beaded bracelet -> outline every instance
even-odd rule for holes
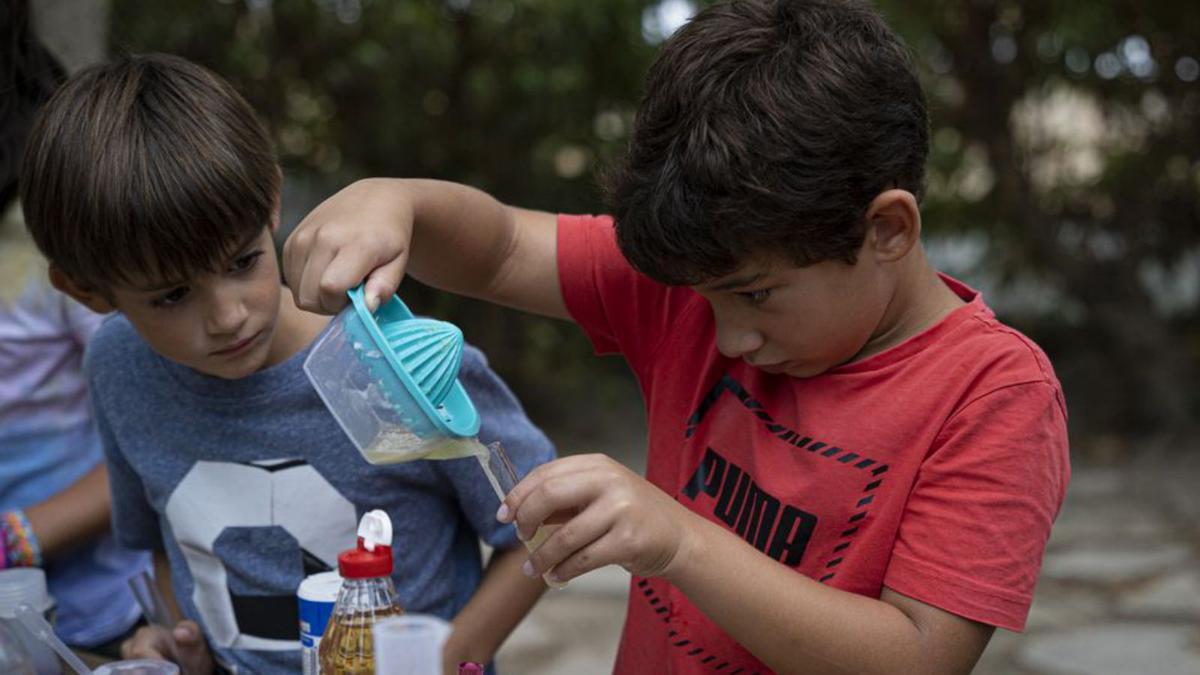
[[[5,512],[0,517],[0,528],[4,536],[5,559],[7,567],[41,567],[42,558],[39,544],[31,526],[23,511],[18,509]]]

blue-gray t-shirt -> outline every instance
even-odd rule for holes
[[[295,673],[300,671],[296,590],[305,575],[336,568],[338,552],[353,547],[358,520],[364,512],[380,507],[390,515],[394,531],[394,579],[401,602],[408,611],[433,614],[449,620],[466,604],[482,578],[479,540],[499,549],[517,546],[514,527],[496,522],[497,500],[475,458],[378,466],[367,463],[346,437],[301,370],[307,349],[282,363],[237,381],[210,377],[158,356],[121,315],[106,321],[89,345],[86,366],[110,470],[114,529],[120,542],[131,547],[166,551],[174,589],[185,615],[199,622],[218,659],[239,673]],[[527,418],[516,399],[473,347],[464,350],[460,379],[482,415],[481,442],[502,441],[520,476],[554,457],[553,445]]]

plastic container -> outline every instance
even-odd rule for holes
[[[373,675],[376,671],[372,629],[380,619],[403,614],[391,576],[393,565],[391,545],[392,531],[390,520],[384,511],[375,510],[364,514],[359,525],[357,547],[341,552],[338,558],[339,572],[343,580],[330,620],[318,648],[321,675]]]
[[[377,672],[392,675],[428,675],[442,672],[442,648],[450,632],[450,625],[442,619],[433,615],[411,614],[386,619],[376,624],[373,631]]]
[[[139,659],[132,660],[112,662],[101,665],[93,670],[93,675],[179,675],[180,669],[176,664],[161,660]]]
[[[7,675],[36,675],[33,659],[20,637],[16,632],[17,627],[0,622],[0,673]]]
[[[30,657],[37,675],[59,675],[63,671],[57,656],[48,644],[29,633],[16,619],[16,609],[24,604],[37,610],[46,622],[53,626],[56,603],[48,593],[44,571],[38,568],[23,567],[0,570],[0,625],[19,640]]]
[[[302,671],[302,675],[315,675],[320,672],[318,651],[320,642],[328,624],[343,581],[338,572],[331,571],[314,574],[305,578],[297,589],[299,612]]]
[[[351,303],[331,321],[315,342],[303,368],[329,410],[366,460],[374,464],[386,464],[432,457],[449,442],[477,435],[480,417],[457,378],[462,348],[462,333],[457,327],[445,322],[416,318],[396,295],[373,313],[367,309],[361,286],[349,292]]]

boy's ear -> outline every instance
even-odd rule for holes
[[[48,273],[49,279],[54,288],[71,297],[94,312],[101,314],[108,314],[116,309],[103,295],[81,285],[55,265],[51,263]]]
[[[881,193],[869,204],[866,215],[868,229],[867,236],[870,249],[879,262],[893,262],[902,258],[918,243],[920,237],[921,223],[920,213],[914,196],[906,190],[890,189]]]

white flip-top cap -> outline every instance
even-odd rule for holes
[[[363,540],[363,545],[366,550],[371,551],[378,545],[391,547],[393,535],[392,525],[389,517],[385,511],[377,509],[368,512],[363,515],[357,531],[357,536]]]

